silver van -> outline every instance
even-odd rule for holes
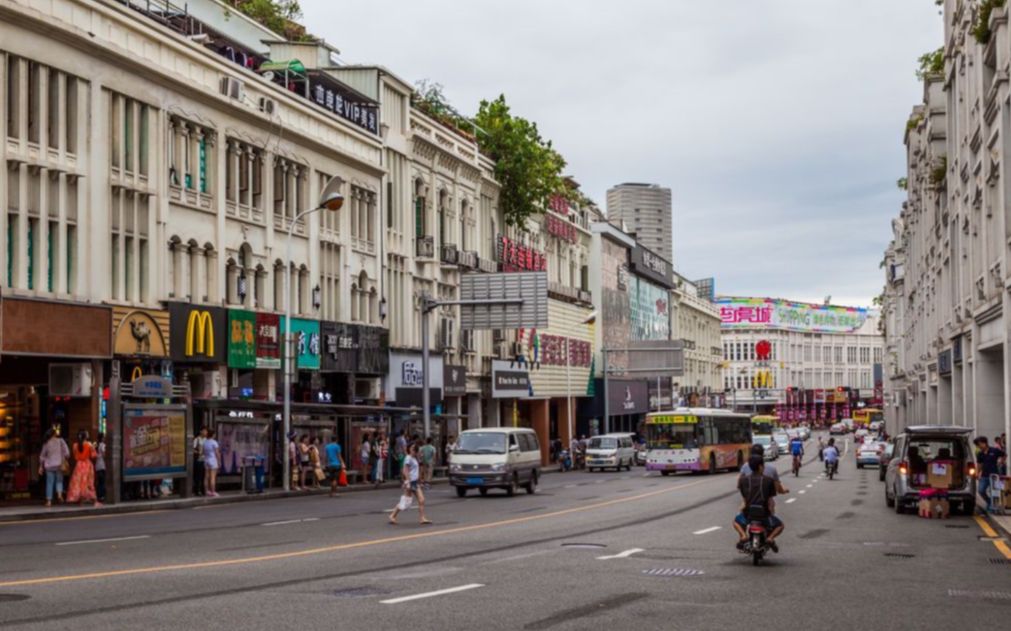
[[[528,428],[497,427],[469,430],[460,433],[456,446],[449,458],[449,483],[455,487],[458,497],[464,497],[469,489],[477,488],[482,496],[493,488],[503,489],[512,497],[521,485],[530,494],[534,494],[540,477],[541,455],[540,446],[536,433]]]
[[[627,433],[613,433],[591,437],[586,450],[586,469],[591,472],[598,469],[613,468],[618,472],[623,467],[630,471],[635,462],[636,456],[635,446],[633,442],[633,434]]]
[[[952,514],[960,511],[971,516],[976,506],[976,491],[974,455],[970,440],[973,429],[959,426],[932,426],[922,425],[908,427],[894,439],[894,448],[885,473],[885,498],[887,506],[894,507],[897,513],[902,513],[906,507],[913,507],[918,503],[920,490],[928,487],[927,479],[930,466],[934,461],[954,463],[951,482],[946,492]]]

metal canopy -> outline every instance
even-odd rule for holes
[[[548,281],[546,272],[521,272],[488,274],[476,273],[462,274],[460,282],[460,326],[462,330],[474,330],[539,328],[548,327]]]

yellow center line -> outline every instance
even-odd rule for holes
[[[986,536],[992,538],[992,543],[1003,556],[1007,559],[1011,559],[1011,549],[1006,542],[1000,539],[1000,535],[989,524],[984,517],[978,515],[973,518],[983,531]]]
[[[712,480],[699,480],[664,489],[547,513],[478,524],[354,542],[267,555],[221,560],[135,568],[0,582],[0,588],[48,584],[123,576],[159,573],[172,571],[201,569],[266,562],[355,549],[495,528],[531,522],[598,509],[644,499],[697,485]]]

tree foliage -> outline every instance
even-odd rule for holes
[[[944,69],[944,48],[940,46],[937,50],[923,54],[918,59],[918,68],[916,71],[917,78],[922,81],[928,76],[943,75]]]
[[[902,177],[897,180],[896,184],[899,189],[904,191],[908,189],[908,181],[907,177]]]
[[[298,22],[303,16],[298,0],[226,0],[230,6],[286,39],[292,41],[316,41],[314,37],[308,34],[304,26]]]
[[[472,140],[476,140],[473,132],[474,126],[464,117],[459,114],[450,104],[444,93],[442,84],[423,79],[416,82],[414,92],[412,96],[412,102],[415,107],[444,125]]]
[[[493,101],[482,100],[475,121],[481,131],[479,146],[496,162],[495,175],[501,186],[500,201],[505,220],[510,225],[522,227],[529,216],[543,212],[551,196],[559,194],[569,199],[572,194],[561,175],[567,163],[553,147],[552,143],[542,138],[536,124],[513,114],[503,94]]]
[[[1005,5],[1005,0],[982,0],[978,7],[976,20],[972,28],[972,32],[976,40],[981,44],[986,44],[989,42],[991,35],[989,24],[990,16],[994,9]]]

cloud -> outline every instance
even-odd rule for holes
[[[865,304],[879,292],[884,279],[878,265],[903,197],[893,183],[906,172],[901,130],[911,108],[923,95],[914,75],[916,57],[942,43],[942,23],[933,4],[924,0],[729,0],[719,3],[660,0],[625,0],[619,3],[590,0],[433,0],[348,2],[302,0],[309,30],[339,47],[346,62],[382,64],[409,81],[425,78],[444,84],[447,96],[461,112],[474,112],[479,101],[504,93],[516,112],[533,120],[569,161],[568,170],[601,205],[608,186],[624,181],[655,181],[673,188],[676,265],[688,277],[716,276],[719,291],[812,300],[829,294]]]

